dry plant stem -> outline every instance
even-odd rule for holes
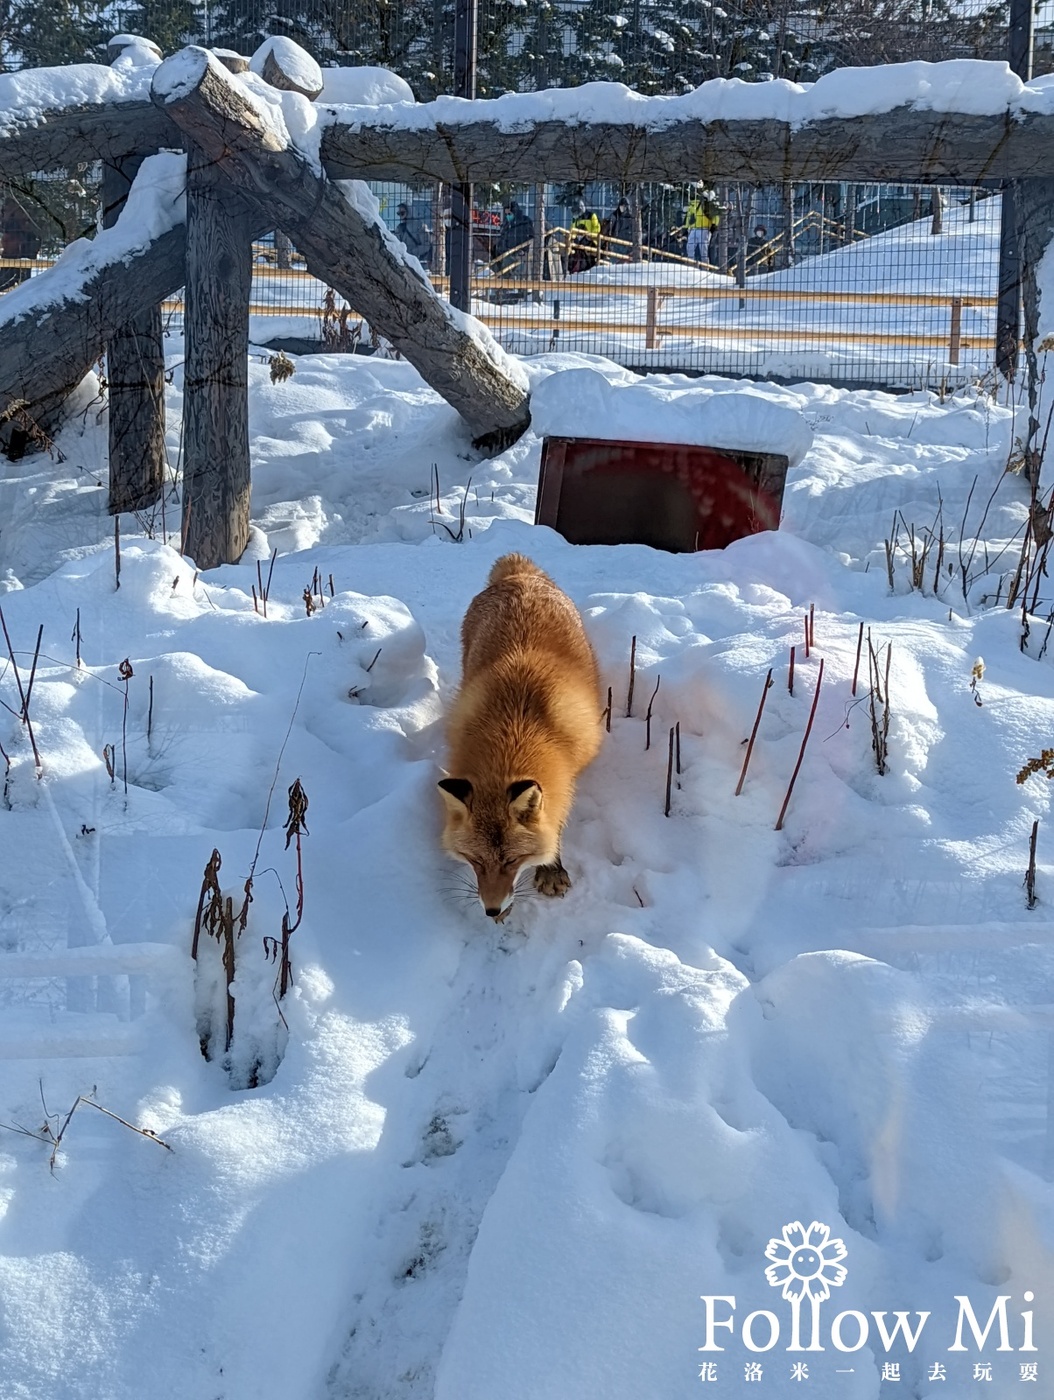
[[[6,622],[2,608],[0,608],[0,628],[3,632],[15,678],[20,702],[20,717],[24,723],[26,716],[26,698]]]
[[[681,759],[680,728],[680,723],[678,720],[675,725],[675,771],[678,776],[677,787],[682,787],[679,779],[682,772]]]
[[[815,612],[815,605],[810,603],[808,625],[809,646],[811,650],[815,645],[814,618]]]
[[[296,920],[290,925],[288,910],[283,914],[278,999],[283,1000],[292,982],[291,962],[289,956],[289,939],[302,922],[304,896],[301,837],[309,833],[306,824],[306,812],[308,808],[308,799],[298,777],[289,790],[289,813],[285,825],[287,850],[292,839],[296,841]]]
[[[1026,898],[1027,909],[1032,909],[1037,905],[1036,884],[1036,854],[1039,820],[1035,819],[1033,823],[1030,837],[1029,862],[1025,878]]]
[[[312,656],[319,655],[319,652],[309,652],[306,657],[301,680],[287,729],[280,748],[266,802],[263,818],[245,886],[246,894],[246,903],[242,913],[242,927],[247,916],[248,904],[251,898],[250,893],[268,819],[271,804],[279,776],[281,764],[295,721],[306,683],[308,667]]]
[[[207,901],[220,901],[221,896],[218,875],[223,860],[218,850],[214,848],[209,861],[205,868],[195,919],[192,942],[191,955],[194,961],[198,960],[200,936],[204,925]]]
[[[887,572],[887,577],[891,594],[895,591],[894,582],[893,548],[891,539],[886,538],[884,542]]]
[[[813,700],[806,728],[799,753],[775,828],[778,831],[782,830],[785,817],[798,774],[800,770],[816,713],[824,671],[824,659],[821,658]]]
[[[646,723],[646,740],[645,751],[650,750],[652,708],[661,683],[661,675],[657,677],[656,684],[649,701],[645,717]]]
[[[43,632],[43,624],[40,624],[33,654],[30,673],[26,687],[24,706],[24,718],[28,720],[29,710],[41,645]]]
[[[809,620],[806,614],[803,619],[804,629],[805,655],[805,659],[808,660],[810,655]]]
[[[609,685],[607,692],[607,702],[603,717],[605,722],[605,728],[606,732],[610,733],[613,695],[612,689]]]
[[[855,696],[857,692],[858,680],[860,663],[864,631],[864,624],[862,621],[859,625],[857,646],[851,691],[851,695]]]
[[[740,795],[742,790],[756,738],[762,717],[768,691],[772,684],[772,669],[770,668],[767,673],[760,701],[755,720],[750,736],[739,779],[734,795]]]
[[[51,1145],[51,1153],[49,1159],[49,1169],[54,1173],[61,1144],[77,1109],[82,1105],[92,1107],[138,1135],[155,1142],[170,1152],[175,1149],[151,1130],[140,1128],[99,1104],[91,1096],[79,1095],[63,1119],[57,1133],[52,1126],[52,1119],[59,1116],[51,1114],[47,1106],[41,1081],[40,1094],[46,1120],[38,1134],[21,1127],[4,1124],[0,1126]]]
[[[8,649],[8,654],[15,677],[21,704],[21,713],[19,717],[25,725],[34,757],[35,768],[38,779],[42,774],[43,767],[36,741],[28,706],[29,697],[23,686],[2,609],[0,609],[0,624]],[[37,648],[34,654],[33,668],[35,672],[36,658],[39,653],[40,637],[38,633]]]
[[[793,696],[794,673],[795,667],[796,646],[791,646],[789,655],[788,678],[788,693]]]
[[[148,704],[147,727],[147,733],[148,747],[152,739],[152,724],[154,693],[154,686],[153,677],[151,673],[148,683]]]
[[[672,785],[673,781],[675,738],[675,730],[672,726],[669,731],[669,742],[668,761],[666,777],[664,815],[669,818],[671,811]]]
[[[76,612],[75,627],[71,636],[71,641],[74,641],[76,645],[76,664],[79,669],[82,665],[81,652],[80,610],[78,606]]]
[[[331,598],[335,596],[335,589],[333,576],[331,572],[328,577],[328,585]]]
[[[626,718],[632,717],[635,682],[635,662],[637,638],[634,634],[631,640],[628,689],[626,707]]]
[[[115,591],[119,590],[120,586],[121,561],[120,542],[120,516],[115,514],[114,521],[115,576]]]
[[[372,671],[380,655],[383,648],[379,647],[368,666],[364,669],[368,675]]]

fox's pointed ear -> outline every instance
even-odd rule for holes
[[[542,799],[542,790],[534,779],[516,781],[508,786],[507,791],[511,809],[520,820],[528,820],[537,813],[540,808]]]
[[[456,811],[468,808],[473,794],[472,784],[468,780],[455,778],[444,778],[438,782],[438,787],[442,794],[445,802],[449,808]]]

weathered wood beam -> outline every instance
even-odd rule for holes
[[[973,185],[983,181],[1054,176],[1054,116],[1029,115],[1018,121],[1008,112],[986,117],[901,108],[871,116],[822,120],[797,128],[775,120],[680,121],[660,130],[623,124],[542,122],[520,130],[503,130],[496,120],[408,128],[393,124],[338,121],[324,130],[320,152],[329,177],[417,182],[435,180],[456,184],[514,179],[519,182],[586,180],[601,177],[628,183],[655,181],[681,182],[688,176],[711,183],[725,180],[766,183],[836,180]]]
[[[166,117],[147,100],[115,103],[101,103],[44,112],[23,123],[16,121],[0,135],[0,180],[20,178],[34,173],[66,169],[74,165],[116,160],[134,152],[145,155],[165,147],[180,147],[180,137]]]
[[[164,402],[165,368],[161,306],[156,301],[119,328],[108,342],[106,357],[108,408],[108,508],[110,515],[149,509],[161,498],[166,464]],[[111,227],[117,222],[144,157],[134,154],[103,163],[101,185],[103,228]],[[123,35],[113,38],[107,48],[112,62],[117,62],[131,40]]]
[[[108,342],[106,351],[108,406],[109,514],[146,510],[161,498],[166,463],[164,404],[165,361],[160,301],[154,301],[116,329]],[[104,228],[114,226],[144,157],[132,156],[104,163],[101,184]]]
[[[821,120],[793,129],[788,123],[768,120],[680,121],[660,129],[621,124],[542,122],[520,130],[502,130],[496,119],[455,124],[430,123],[417,129],[386,123],[380,116],[366,121],[338,121],[324,129],[322,161],[329,177],[455,183],[609,178],[629,183],[684,180],[686,173],[708,181],[739,180],[759,183],[831,179],[838,180],[972,185],[984,181],[1054,177],[1054,116],[1030,113],[1020,118],[1008,110],[988,117],[900,107],[884,114]],[[180,144],[164,111],[150,103],[134,101],[89,105],[43,113],[21,126],[16,122],[0,136],[0,178],[16,176]]]
[[[187,182],[187,217],[182,524],[183,551],[203,570],[239,560],[248,542],[250,523],[250,459],[248,421],[248,327],[252,272],[251,243],[253,219],[247,200],[231,189],[215,164],[194,146],[188,145]]]
[[[153,98],[238,190],[245,192],[285,230],[305,259],[309,272],[335,289],[384,336],[464,418],[476,439],[494,443],[515,440],[529,423],[528,387],[519,366],[501,351],[480,324],[459,315],[438,298],[428,281],[405,261],[405,252],[376,215],[371,195],[362,187],[346,192],[316,172],[271,123],[268,115],[206,50],[191,47],[163,63],[154,74]]]

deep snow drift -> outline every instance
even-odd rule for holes
[[[788,479],[782,528],[709,555],[671,556],[639,547],[575,548],[531,524],[540,444],[532,434],[497,458],[477,461],[457,418],[404,363],[348,357],[301,359],[290,381],[272,386],[262,355],[251,365],[255,535],[244,563],[199,576],[176,552],[178,506],[124,524],[119,591],[102,483],[106,423],[91,398],[58,443],[63,455],[2,466],[1,605],[25,682],[39,625],[45,633],[29,706],[44,773],[37,780],[11,666],[0,668],[0,741],[12,761],[0,817],[0,1122],[36,1131],[83,1093],[171,1146],[171,1153],[83,1105],[71,1120],[51,1174],[48,1144],[0,1130],[0,1391],[6,1400],[336,1400],[637,1400],[714,1393],[835,1397],[1011,1395],[1050,1368],[1053,1146],[1048,1115],[1054,971],[1049,789],[1042,776],[1015,785],[1017,769],[1052,740],[1054,685],[1045,625],[1002,608],[1029,504],[1026,484],[1009,473],[1014,415],[984,398],[757,388],[761,420],[805,423],[814,441]],[[574,888],[564,901],[523,900],[497,930],[437,846],[441,706],[457,680],[459,619],[496,555],[529,552],[580,605],[615,699],[611,736],[583,781],[565,845]],[[215,847],[236,909],[259,842],[253,900],[238,948],[232,1054],[203,1061],[198,1032],[222,1016],[217,945],[205,938],[197,973],[188,956],[202,873]],[[279,1012],[267,947],[296,898],[294,848],[285,849],[286,790],[298,776],[308,795],[303,922],[292,936],[293,988]],[[850,695],[860,621],[890,657],[889,771],[877,774],[863,683]],[[998,1296],[1007,1298],[1009,1347],[955,1341],[961,1296],[983,1327]],[[535,383],[564,368],[634,383],[612,364],[569,355],[526,362]],[[773,828],[800,746],[823,660],[816,722],[782,832]],[[749,1350],[742,1322],[754,1310],[771,1311],[781,1331],[772,1350]],[[1033,819],[1040,816],[1038,908],[1026,910],[1022,881]],[[909,527],[945,536],[912,590]],[[898,1311],[931,1313],[914,1348],[882,1338]],[[683,773],[663,816],[668,728],[680,722]],[[742,796],[733,795],[768,668],[774,675]],[[174,354],[169,445],[178,458],[181,356]],[[808,1346],[814,1307],[823,1351],[788,1351],[794,1314]],[[638,638],[634,716],[624,717],[630,637]],[[265,618],[250,591],[278,549]],[[901,512],[891,594],[883,542]],[[815,605],[815,650],[805,659],[802,617]],[[719,381],[666,380],[659,389],[728,388]],[[307,616],[303,595],[317,576],[324,604]],[[642,716],[660,675],[648,750]],[[1037,1351],[1020,1351],[1031,1306]],[[793,695],[786,688],[789,646],[798,645]]]

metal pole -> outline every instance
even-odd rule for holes
[[[450,302],[454,307],[467,312],[471,311],[472,225],[472,187],[469,183],[451,186]],[[476,94],[477,26],[478,0],[456,0],[454,27],[454,95],[473,100]]]
[[[1012,181],[1003,186],[1001,221],[998,297],[995,353],[997,369],[1009,381],[1016,375],[1020,331],[1022,266],[1016,191]],[[1009,11],[1008,59],[1011,68],[1024,82],[1031,78],[1032,71],[1033,43],[1033,0],[1010,0]]]

